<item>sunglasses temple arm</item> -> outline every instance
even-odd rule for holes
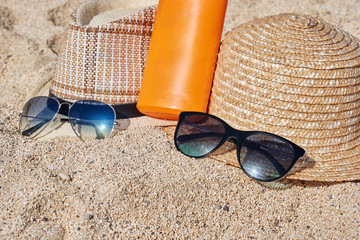
[[[40,129],[43,125],[49,122],[51,122],[47,119],[36,117],[28,116],[20,114],[20,116],[33,119],[38,120],[42,120],[41,122],[30,128],[20,133],[24,136],[30,136]]]
[[[49,121],[43,120],[45,121],[43,121],[28,129],[22,132],[22,135],[25,136],[30,136],[38,130],[45,124]]]
[[[267,157],[271,163],[276,169],[279,173],[283,173],[285,170],[281,164],[269,153],[270,149],[264,149],[262,148],[257,144],[253,142],[248,141],[249,145],[247,146],[254,150],[258,151]],[[206,133],[200,133],[184,135],[179,136],[177,139],[180,143],[193,140],[209,137],[221,137],[224,135],[220,133],[208,132],[204,132]],[[236,140],[231,138],[230,137],[229,142],[236,144]]]
[[[192,134],[182,135],[177,137],[177,141],[181,143],[185,142],[199,139],[209,137],[221,137],[224,135],[220,133],[208,132],[203,132],[205,133],[200,133]]]
[[[301,162],[306,163],[310,161],[310,159],[306,152],[304,152],[304,154],[296,160],[299,161],[303,161]]]
[[[271,163],[276,169],[279,173],[283,173],[285,170],[283,166],[269,153],[270,149],[264,149],[259,146],[260,145],[253,142],[248,141],[249,145],[246,147],[249,147],[254,150],[258,151],[267,157]],[[220,133],[210,132],[203,132],[205,133],[201,133],[182,135],[177,137],[177,141],[181,143],[198,139],[209,137],[221,137],[224,135]],[[231,138],[228,140],[232,143],[236,144],[236,140]]]
[[[215,133],[210,131],[205,127],[200,126],[202,125],[195,124],[189,121],[185,120],[183,120],[183,123],[196,129],[203,132],[204,133],[212,133],[216,134]]]
[[[269,151],[264,150],[266,149],[257,148],[258,151],[263,154],[269,159],[271,163],[281,175],[283,173],[286,171],[284,167],[269,153]]]
[[[130,120],[128,119],[118,119],[120,120],[115,120],[114,123],[114,129],[117,130],[124,130],[128,128],[130,124]]]
[[[276,158],[275,159],[271,153],[271,152],[275,152],[273,150],[260,145],[254,142],[250,141],[248,141],[248,143],[247,147],[249,147],[261,153],[267,157],[271,163],[276,169],[279,173],[281,173],[285,172],[285,170],[283,166],[278,162]]]

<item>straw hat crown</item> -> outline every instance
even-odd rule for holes
[[[360,180],[360,43],[358,39],[346,32],[332,25],[309,16],[298,14],[280,14],[259,19],[246,23],[235,28],[226,34],[220,50],[209,107],[209,112],[222,118],[235,128],[246,130],[256,130],[272,132],[291,140],[305,149],[310,158],[311,166],[301,169],[289,178],[309,180],[330,181]]]

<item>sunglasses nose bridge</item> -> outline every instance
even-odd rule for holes
[[[69,108],[72,104],[73,103],[66,102],[62,102],[61,104],[60,102],[60,107],[67,105]]]
[[[226,133],[226,138],[230,139],[228,140],[234,142],[235,142],[239,144],[240,143],[244,140],[245,137],[243,131],[238,130],[230,126],[227,126]]]
[[[230,131],[229,129],[227,135],[228,141],[229,141],[237,145],[236,147],[237,149],[237,154],[239,154],[241,150],[242,144],[244,141],[246,137],[246,135],[244,131],[237,130],[231,127],[230,126]]]
[[[236,153],[238,160],[239,158],[241,149],[243,140],[240,135],[233,132],[233,133],[229,135],[229,132],[226,137],[227,141],[231,143],[237,145],[235,146],[236,148]]]
[[[71,105],[73,103],[67,102],[61,102],[60,105]]]
[[[61,104],[60,102],[59,109],[58,113],[61,115],[68,117],[69,115],[69,111],[71,107],[72,103],[66,102],[62,102]]]
[[[244,137],[242,136],[241,132],[237,130],[230,127],[231,128],[227,129],[225,137],[228,141],[237,145],[238,151],[240,147]]]

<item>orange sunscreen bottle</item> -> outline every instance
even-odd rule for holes
[[[154,117],[168,119],[177,120],[181,111],[195,111],[206,112],[210,94],[212,83],[221,37],[227,4],[227,0],[160,0],[158,5],[153,32],[151,39],[137,105],[138,110],[144,114]]]

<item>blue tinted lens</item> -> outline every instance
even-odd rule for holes
[[[115,113],[112,107],[105,103],[99,101],[91,100],[80,100],[73,104],[70,109],[69,114],[69,120],[72,127],[78,136],[82,139],[86,138],[99,139],[110,137],[113,129],[115,117]]]
[[[51,121],[57,113],[60,105],[58,101],[52,98],[47,97],[43,96],[38,96],[40,97],[35,97],[31,99],[24,105],[22,113],[20,118],[19,129],[22,135],[34,137],[42,131]]]

